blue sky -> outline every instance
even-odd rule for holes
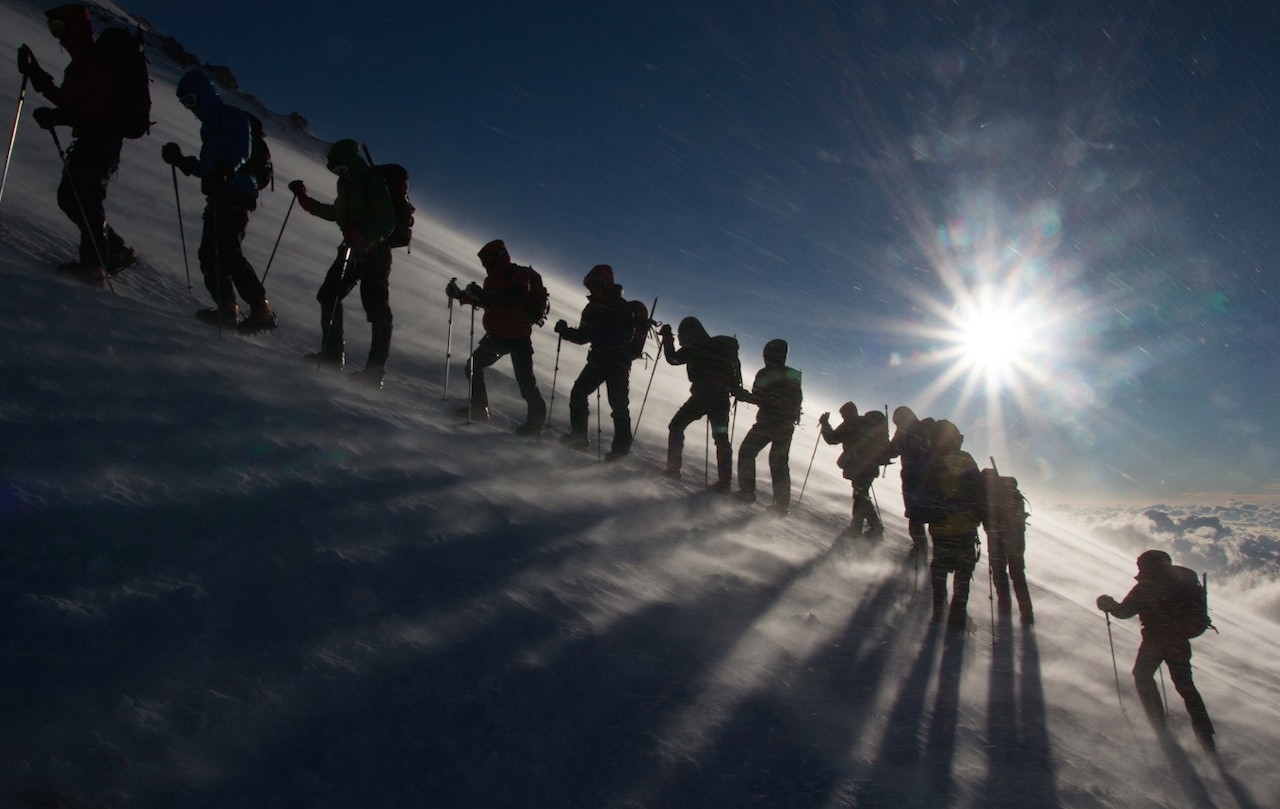
[[[660,320],[697,314],[713,332],[738,334],[749,374],[766,339],[785,337],[812,393],[869,407],[905,405],[958,422],[976,456],[995,454],[1009,472],[1055,484],[1065,494],[1174,499],[1187,492],[1268,492],[1280,476],[1276,418],[1277,307],[1271,261],[1276,252],[1276,12],[1262,3],[1218,3],[1211,14],[1088,2],[1061,9],[962,8],[950,2],[893,3],[474,3],[442,7],[387,2],[282,4],[124,1],[207,63],[230,64],[242,87],[278,111],[300,111],[321,138],[367,140],[376,157],[408,164],[423,212],[481,240],[502,235],[517,258],[570,275],[608,261],[632,295],[680,302],[680,312],[660,307]],[[986,338],[1021,351],[983,363],[962,337],[972,317],[990,326],[1015,315],[1022,325]]]

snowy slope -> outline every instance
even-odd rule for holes
[[[396,327],[387,390],[366,393],[299,361],[319,337],[314,293],[340,236],[332,225],[293,211],[266,284],[282,328],[263,339],[222,336],[190,317],[206,303],[195,266],[188,290],[170,172],[157,155],[167,139],[195,149],[196,123],[171,95],[179,70],[152,52],[157,125],[149,139],[129,143],[108,203],[112,220],[143,257],[106,292],[56,277],[50,267],[69,255],[75,234],[52,201],[58,166],[48,135],[24,117],[0,214],[1,451],[3,455],[0,698],[0,806],[769,806],[1268,807],[1280,805],[1280,653],[1275,624],[1223,595],[1213,598],[1218,634],[1196,641],[1197,680],[1219,729],[1220,754],[1207,757],[1193,742],[1182,706],[1173,705],[1170,737],[1156,737],[1141,717],[1127,672],[1138,642],[1135,622],[1113,623],[1120,697],[1097,593],[1124,594],[1133,575],[1132,549],[1055,515],[1036,515],[1028,560],[1038,619],[1034,630],[991,622],[986,586],[977,580],[966,634],[929,629],[927,573],[905,562],[899,491],[892,475],[875,487],[893,537],[876,551],[836,542],[848,510],[848,485],[834,473],[834,450],[820,449],[800,507],[786,521],[701,494],[700,423],[690,431],[687,486],[656,478],[666,422],[686,391],[679,369],[660,366],[644,415],[637,453],[616,466],[458,419],[464,388],[457,365],[444,402],[445,281],[479,279],[475,249],[502,232],[445,233],[421,210],[412,254],[397,253],[392,282]],[[333,192],[317,144],[268,121],[279,184],[299,176],[323,199]],[[53,73],[64,64],[34,4],[3,0],[0,51],[28,42]],[[541,331],[536,362],[545,394],[557,379],[552,421],[563,427],[568,389],[584,353],[565,345],[556,368],[554,335]],[[289,204],[284,190],[266,195],[250,226],[247,253],[263,269]],[[553,317],[577,317],[582,268],[541,267],[552,287]],[[202,206],[195,181],[178,177],[191,263]],[[501,363],[491,385],[499,413],[518,418],[514,381]],[[792,463],[797,491],[816,436],[810,423],[798,433]],[[348,351],[358,368],[368,334],[352,299]],[[466,355],[467,314],[454,312],[454,360]],[[12,60],[2,60],[0,87],[18,87]],[[637,364],[632,390],[638,402],[649,371]],[[664,297],[660,319],[686,314]],[[758,347],[746,348],[743,366],[753,373]],[[645,301],[663,290],[627,289]]]

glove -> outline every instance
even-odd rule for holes
[[[568,323],[563,319],[558,319],[554,326],[554,333],[561,334],[568,329]]]
[[[300,207],[308,213],[312,213],[315,205],[314,201],[308,196],[305,185],[302,180],[294,180],[288,184],[288,188],[295,196]]]
[[[17,65],[19,73],[25,77],[29,78],[34,74],[43,72],[40,68],[32,50],[25,43],[19,47],[17,54]]]
[[[46,107],[40,107],[33,111],[32,116],[38,126],[44,129],[52,131],[54,127],[63,123],[63,116],[60,111],[54,108]]]
[[[1110,613],[1118,606],[1116,601],[1112,596],[1103,594],[1098,597],[1096,603],[1097,608],[1103,612]]]
[[[670,324],[664,324],[660,327],[659,332],[660,336],[667,338],[671,338],[673,333]]]
[[[358,252],[363,252],[368,250],[371,246],[363,233],[360,229],[353,226],[349,226],[343,229],[343,233],[344,239],[347,245]]]
[[[470,282],[465,289],[466,294],[477,300],[482,299],[484,292],[483,288],[475,282]]]
[[[456,282],[456,279],[451,279],[446,286],[446,296],[451,299],[457,299],[461,296],[461,291]]]
[[[830,412],[824,412],[819,416],[818,420],[819,424],[826,425],[829,421]]]
[[[162,160],[167,164],[177,167],[183,159],[183,155],[180,146],[173,142],[167,142],[162,146],[161,153]]]

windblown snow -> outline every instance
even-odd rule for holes
[[[2,486],[0,804],[16,806],[374,806],[1237,807],[1280,806],[1280,697],[1274,512],[1240,503],[1236,512],[1035,510],[1054,493],[1034,491],[1028,567],[1038,623],[1031,628],[992,619],[985,577],[976,578],[965,633],[929,626],[928,570],[909,561],[895,466],[874,487],[890,536],[876,549],[836,539],[848,518],[849,492],[824,444],[791,517],[702,494],[701,422],[690,429],[685,483],[658,478],[667,422],[688,388],[681,368],[634,366],[633,419],[652,371],[634,454],[615,465],[509,433],[523,413],[507,363],[491,371],[495,424],[462,423],[471,310],[446,308],[445,282],[481,279],[475,249],[501,234],[501,223],[476,223],[473,233],[446,232],[421,208],[411,252],[397,251],[391,279],[396,328],[385,391],[365,392],[301,360],[319,340],[316,290],[341,236],[333,226],[293,210],[265,282],[281,328],[259,339],[220,334],[190,316],[207,303],[195,263],[202,202],[196,181],[172,178],[158,151],[166,140],[197,148],[197,124],[171,92],[182,69],[151,50],[155,126],[149,138],[128,142],[107,203],[112,223],[142,258],[104,291],[58,277],[52,266],[71,257],[76,233],[53,202],[60,164],[49,136],[29,119],[40,98],[28,93],[0,212]],[[1179,562],[1209,570],[1215,633],[1194,641],[1196,679],[1218,728],[1219,754],[1201,752],[1172,688],[1169,736],[1156,736],[1141,714],[1128,672],[1138,641],[1136,621],[1111,623],[1115,659],[1096,595],[1126,593],[1144,543],[1168,548]],[[333,193],[320,144],[264,113],[278,177],[251,220],[245,250],[261,275],[290,205],[283,183],[299,177],[322,199]],[[535,363],[554,427],[566,427],[568,389],[586,354],[540,330]],[[28,43],[50,71],[66,60],[44,29],[40,6],[3,0],[0,50]],[[553,317],[575,318],[583,302],[579,268],[546,266],[511,244],[514,259],[536,264],[551,286]],[[792,474],[800,491],[823,403],[810,401],[793,448]],[[618,268],[630,297],[662,296],[662,320],[695,313]],[[348,354],[359,363],[369,338],[355,297],[349,298]],[[747,378],[759,367],[759,345],[742,349]],[[0,87],[18,88],[15,65],[3,61]],[[735,417],[738,441],[755,413],[744,404]],[[445,399],[446,345],[453,360]]]

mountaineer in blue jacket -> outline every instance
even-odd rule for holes
[[[169,142],[162,147],[162,159],[189,176],[201,178],[201,189],[206,197],[202,238],[198,252],[199,264],[207,289],[213,298],[215,307],[196,314],[204,320],[250,332],[274,329],[278,321],[266,298],[265,290],[255,271],[244,255],[242,245],[250,213],[257,206],[258,184],[249,168],[253,139],[249,116],[243,111],[225,103],[210,78],[200,70],[192,69],[179,80],[176,93],[183,106],[191,110],[200,121],[201,150],[198,157],[185,155],[177,143]],[[250,307],[250,314],[240,323],[236,291]]]

